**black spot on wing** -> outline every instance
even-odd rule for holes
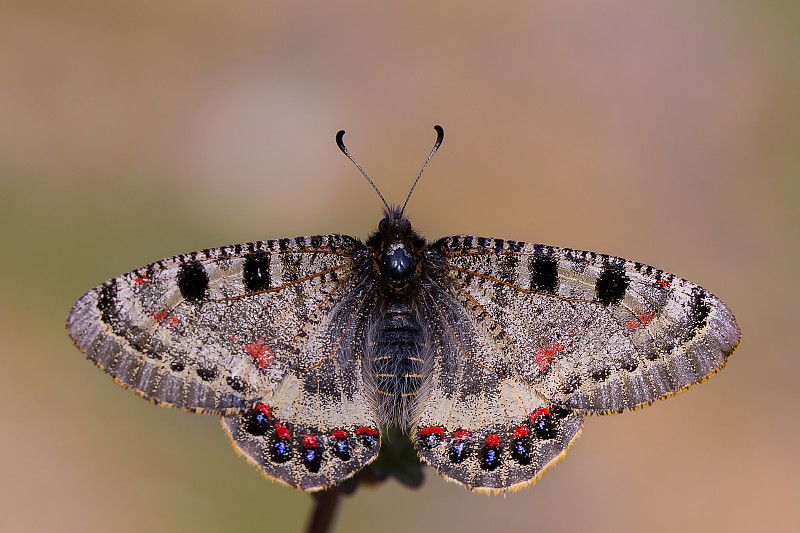
[[[601,382],[605,381],[611,374],[611,369],[605,361],[601,361],[596,367],[591,370],[590,376],[594,381]]]
[[[242,392],[246,387],[245,383],[243,382],[241,378],[234,376],[226,378],[226,381],[230,388],[237,392]]]
[[[217,373],[215,368],[210,366],[205,367],[201,367],[197,368],[196,373],[202,380],[207,381],[211,381],[215,378]]]
[[[262,252],[248,255],[245,259],[243,270],[243,281],[247,292],[253,292],[262,291],[268,289],[270,285],[270,254]]]
[[[529,262],[530,276],[530,290],[542,293],[555,294],[558,288],[558,284],[557,261],[550,257],[532,257]]]
[[[113,327],[117,324],[119,316],[117,310],[117,291],[116,280],[112,279],[107,282],[102,286],[97,298],[97,307],[100,313],[101,320],[108,325]]]
[[[203,299],[208,288],[209,281],[208,276],[202,264],[196,261],[189,261],[181,265],[177,278],[178,282],[178,287],[183,298],[189,301],[198,301]]]
[[[479,452],[479,464],[482,470],[493,471],[501,464],[502,449],[498,446],[491,446],[487,445]]]
[[[710,313],[711,309],[705,299],[707,293],[699,287],[695,287],[692,291],[692,299],[690,305],[688,316],[688,326],[683,336],[679,337],[681,343],[687,342],[694,338],[706,325],[708,316]]]
[[[698,287],[693,290],[692,313],[693,327],[698,330],[705,327],[707,318],[711,310],[705,299],[705,291],[704,291]]]
[[[448,455],[451,462],[455,464],[460,464],[469,456],[470,448],[469,440],[463,439],[455,439],[448,451]]]
[[[614,266],[608,266],[603,271],[596,282],[595,288],[598,300],[605,306],[619,303],[623,298],[629,283],[627,276],[622,268]]]

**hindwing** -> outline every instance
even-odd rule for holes
[[[519,375],[509,362],[506,342],[492,318],[477,308],[454,278],[446,277],[426,284],[423,299],[431,332],[428,374],[419,396],[414,431],[415,443],[420,456],[443,476],[476,491],[495,492],[518,489],[532,483],[561,458],[580,433],[582,420],[580,416],[554,403]]]

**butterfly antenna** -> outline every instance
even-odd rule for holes
[[[336,135],[336,143],[339,148],[358,169],[373,188],[383,202],[388,212],[390,208],[388,204],[379,190],[372,180],[371,180],[362,167],[353,157],[343,142],[344,130],[340,130]]]
[[[435,125],[434,128],[437,134],[437,138],[431,151],[420,171],[410,190],[401,210],[401,216],[403,214],[407,204],[413,192],[413,191],[420,179],[422,174],[433,156],[442,144],[444,135],[443,128],[439,125]]]

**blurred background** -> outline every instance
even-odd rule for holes
[[[431,239],[461,232],[606,252],[655,265],[707,287],[732,307],[743,330],[742,344],[723,372],[698,388],[642,411],[588,419],[583,435],[563,461],[532,487],[503,498],[474,495],[429,471],[423,487],[412,491],[392,482],[344,499],[338,531],[728,531],[798,531],[800,525],[798,390],[798,267],[800,256],[800,9],[795,1],[594,1],[390,2],[343,1],[332,3],[77,0],[4,3],[0,10],[0,324],[0,528],[4,531],[299,531],[312,504],[308,495],[269,483],[231,450],[217,419],[155,407],[118,387],[72,347],[63,327],[71,306],[83,293],[110,277],[173,254],[250,240],[338,232],[364,237],[377,226],[382,206],[374,192],[334,145],[335,131],[346,128],[348,145],[390,202],[402,202],[435,137],[432,125],[442,123],[447,134],[408,206],[413,224]]]

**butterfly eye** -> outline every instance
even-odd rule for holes
[[[388,230],[389,220],[388,218],[384,218],[380,221],[379,226],[379,230],[380,232],[384,232]]]

